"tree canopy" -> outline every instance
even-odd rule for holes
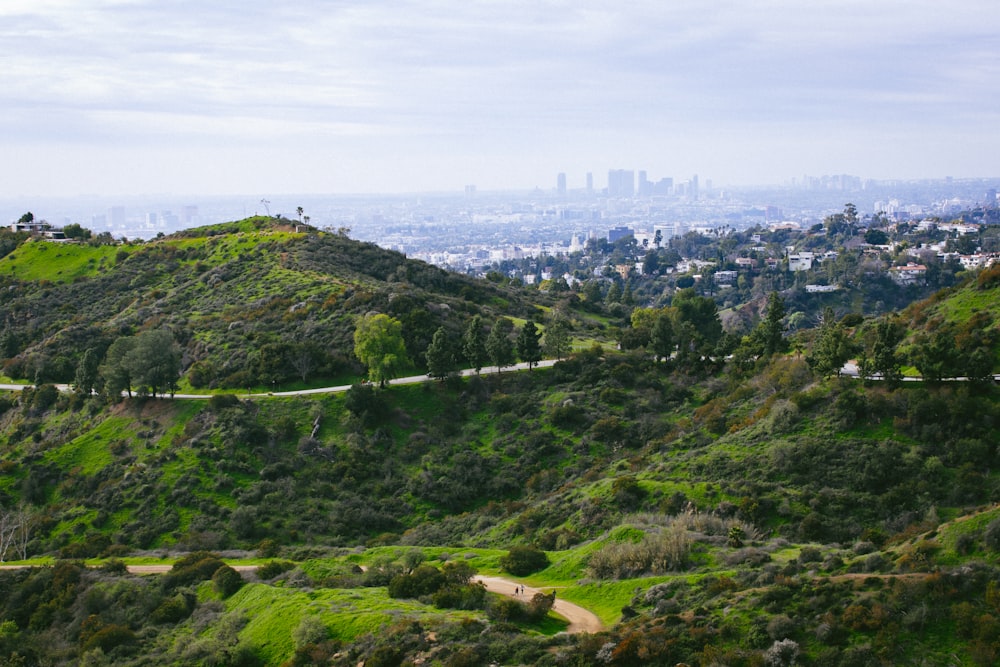
[[[369,380],[382,388],[398,371],[409,363],[404,342],[401,323],[396,319],[380,313],[368,313],[360,320],[354,333],[354,351],[359,360],[367,367]]]

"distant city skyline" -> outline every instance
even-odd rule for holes
[[[601,2],[498,3],[351,1],[161,3],[153,0],[9,0],[0,5],[0,148],[0,197],[152,194],[235,194],[461,192],[468,184],[480,191],[558,189],[556,174],[565,173],[567,190],[602,189],[609,169],[645,170],[652,184],[665,177],[680,185],[696,174],[720,187],[785,184],[806,174],[861,174],[878,180],[1000,176],[999,11],[988,0],[914,0],[723,3],[639,1],[618,7]]]

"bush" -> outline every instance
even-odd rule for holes
[[[592,576],[599,579],[627,578],[649,574],[660,574],[681,569],[687,565],[692,539],[687,535],[687,531],[678,521],[657,533],[646,534],[640,542],[609,543],[591,555],[588,561],[587,567]]]
[[[289,561],[273,560],[259,567],[257,571],[258,577],[262,580],[270,580],[275,578],[286,572],[296,568],[295,564]]]
[[[764,663],[769,667],[787,667],[795,664],[799,656],[800,650],[798,643],[789,639],[777,641],[764,653]]]
[[[993,551],[1000,552],[1000,517],[990,522],[985,529],[983,539],[984,545],[989,549]]]
[[[134,644],[137,640],[135,633],[127,627],[115,624],[110,624],[102,627],[91,635],[83,646],[83,651],[88,651],[99,647],[105,654],[120,646],[130,644]]]
[[[166,591],[176,587],[190,585],[194,583],[211,579],[217,570],[225,565],[216,554],[204,552],[193,552],[176,561],[170,571],[163,577],[162,584]]]
[[[156,624],[176,623],[188,617],[192,610],[192,606],[186,597],[182,593],[178,593],[162,602],[150,615],[150,621]]]
[[[435,567],[427,565],[416,567],[411,573],[397,575],[389,582],[388,593],[391,598],[416,598],[426,595],[430,595],[438,591],[446,582],[444,575]]]
[[[228,565],[224,565],[218,568],[212,577],[212,581],[216,589],[223,598],[228,598],[240,589],[244,582],[242,576],[234,569]]]
[[[548,557],[544,552],[533,546],[518,546],[512,548],[507,554],[500,559],[501,569],[515,576],[525,576],[543,569],[549,565]]]

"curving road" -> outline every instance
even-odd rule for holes
[[[243,394],[237,394],[255,398],[274,397],[287,397],[322,394],[345,392],[349,390],[352,385],[340,385],[312,389],[289,391]],[[389,380],[388,385],[397,385],[418,384],[433,380],[427,375],[419,375]],[[160,398],[207,400],[213,398],[212,394],[177,394],[156,396]],[[35,386],[30,384],[0,383],[0,390],[19,391]],[[528,364],[523,362],[502,368],[506,371],[520,371],[529,370]],[[558,360],[551,359],[539,361],[534,364],[534,368],[545,368],[553,366]],[[466,369],[458,372],[461,377],[470,377],[478,373],[474,369]],[[497,373],[497,367],[484,367],[478,374],[486,375]],[[62,392],[72,391],[71,385],[65,384],[54,384],[56,388]]]
[[[554,611],[569,620],[569,625],[565,631],[570,634],[585,633],[596,633],[605,630],[604,625],[596,615],[582,607],[557,597],[553,606]],[[525,586],[522,595],[515,595],[515,588],[521,584],[500,577],[476,576],[473,581],[483,582],[489,592],[498,593],[519,600],[530,600],[535,594],[546,592],[541,589]]]

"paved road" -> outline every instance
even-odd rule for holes
[[[310,389],[292,391],[240,394],[250,397],[258,398],[265,397],[283,397],[313,395],[345,392],[350,389],[352,385],[340,385]],[[389,381],[388,385],[397,385],[418,384],[432,380],[427,374],[402,378],[396,378]],[[159,398],[206,400],[211,399],[213,395],[207,394],[178,394],[159,396]],[[29,384],[0,383],[0,390],[18,391],[33,387]],[[527,363],[519,363],[514,365],[503,367],[503,372],[530,370]],[[553,366],[558,360],[543,360],[535,363],[535,368],[545,368]],[[474,369],[466,369],[459,372],[461,377],[469,377],[477,374]],[[480,370],[482,375],[493,374],[497,372],[497,367],[487,367]],[[56,388],[63,392],[69,392],[73,388],[67,384],[55,384]]]

